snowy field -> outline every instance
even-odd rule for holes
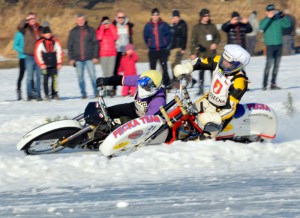
[[[54,119],[59,116],[71,118],[82,113],[88,101],[94,101],[88,76],[86,78],[87,88],[90,99],[82,100],[80,94],[74,68],[65,65],[59,75],[59,87],[60,101],[38,102],[16,101],[16,84],[18,69],[0,70],[0,139],[0,217],[122,217],[145,217],[149,218],[194,217],[300,217],[300,136],[299,132],[300,84],[300,56],[282,57],[279,74],[277,80],[282,89],[274,91],[261,91],[265,57],[253,57],[247,71],[251,83],[250,90],[244,96],[242,103],[265,103],[276,111],[279,124],[277,138],[271,142],[245,144],[209,141],[199,142],[176,142],[171,145],[164,145],[144,147],[131,155],[108,160],[95,151],[66,149],[57,154],[36,156],[25,156],[23,152],[17,151],[16,144],[25,133],[46,122],[46,119]],[[131,101],[130,97],[115,97],[106,101],[108,105]],[[139,73],[148,68],[148,64],[142,63],[137,65]],[[190,92],[193,99],[197,98],[197,88],[192,88]],[[23,97],[26,97],[26,84],[23,80]],[[174,97],[175,91],[168,94],[168,102]],[[100,67],[97,65],[97,76],[101,75]],[[207,73],[206,90],[208,89],[209,77]],[[293,103],[288,103],[289,92]],[[192,75],[198,79],[197,72]]]

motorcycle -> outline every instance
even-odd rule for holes
[[[104,91],[102,87],[99,87],[99,96],[97,102],[90,102],[83,113],[72,119],[55,121],[38,127],[24,135],[17,144],[17,149],[24,152],[29,155],[48,154],[57,152],[65,148],[86,148],[99,149],[103,156],[110,158],[128,154],[135,151],[143,146],[163,143],[170,144],[176,140],[187,141],[198,139],[203,131],[197,122],[198,113],[194,103],[192,102],[186,86],[180,85],[180,95],[175,97],[167,105],[161,106],[159,111],[154,115],[143,116],[126,122],[122,118],[118,119],[111,119],[108,114],[106,105],[104,99]],[[257,103],[238,104],[235,115],[229,124],[217,135],[216,140],[230,140],[243,143],[260,142],[267,140],[271,140],[276,137],[277,119],[275,112],[268,105]],[[104,126],[98,124],[105,124],[104,134],[99,137],[96,130],[100,126]]]

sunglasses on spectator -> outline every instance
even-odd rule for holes
[[[125,16],[121,17],[118,17],[118,19],[125,19]]]

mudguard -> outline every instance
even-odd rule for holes
[[[108,136],[99,147],[100,152],[105,156],[109,156],[114,154],[124,149],[124,150],[132,148],[139,145],[156,132],[165,122],[160,116],[156,115],[148,115],[150,116],[145,116],[129,121],[118,128],[108,135]],[[169,131],[163,131],[157,138],[150,143],[153,144],[159,144],[165,142]]]
[[[61,121],[57,121],[45,124],[34,129],[29,132],[22,137],[17,144],[17,149],[19,150],[23,150],[26,145],[32,140],[39,136],[49,132],[55,129],[66,128],[78,128],[78,132],[81,128],[82,130],[82,127],[78,121],[74,120],[59,120]]]
[[[247,104],[239,104],[236,111],[235,115],[231,121],[223,130],[217,137],[217,139],[226,138],[232,138],[232,137],[256,135],[264,139],[269,140],[276,138],[277,124],[277,118],[275,113],[273,109],[268,106],[264,104],[256,103],[249,103]]]

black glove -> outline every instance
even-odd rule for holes
[[[97,77],[96,83],[97,87],[100,86],[107,86],[108,85],[108,81],[107,78],[103,77],[99,77],[98,79]]]
[[[284,17],[284,13],[281,11],[276,11],[274,17],[272,18],[276,19],[280,19]]]
[[[97,86],[115,86],[122,85],[122,82],[123,76],[112,76],[110,77],[101,77],[97,78],[96,83]]]

